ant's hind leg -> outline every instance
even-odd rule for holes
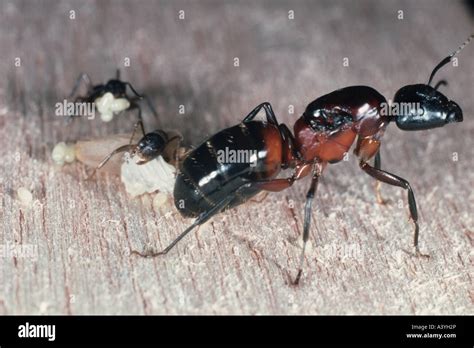
[[[196,227],[204,223],[208,220],[213,216],[218,213],[226,207],[235,197],[235,192],[228,196],[219,202],[213,207],[209,210],[200,214],[191,225],[174,240],[164,249],[158,252],[141,252],[134,250],[131,251],[131,253],[146,258],[155,257],[166,254],[182,239],[191,231]]]
[[[406,189],[408,192],[408,200],[411,219],[412,219],[415,225],[414,240],[414,245],[416,256],[429,257],[429,255],[422,254],[419,250],[418,244],[419,234],[418,216],[416,203],[414,194],[409,182],[402,178],[390,173],[383,170],[372,167],[367,162],[361,161],[360,164],[361,169],[365,171],[369,175],[378,180],[387,184],[400,187]]]

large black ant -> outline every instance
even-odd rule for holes
[[[303,114],[294,124],[294,137],[286,125],[278,123],[271,106],[268,102],[262,103],[249,113],[240,124],[223,130],[210,137],[187,155],[182,164],[174,188],[174,204],[183,216],[196,218],[193,223],[162,251],[142,253],[137,251],[132,252],[144,257],[153,257],[166,254],[188,233],[224,209],[231,208],[244,202],[262,190],[276,192],[288,188],[296,181],[310,174],[312,178],[310,187],[307,193],[304,214],[303,246],[295,284],[299,283],[302,273],[305,249],[309,234],[312,204],[320,176],[327,164],[340,162],[358,137],[354,152],[360,159],[360,167],[369,175],[382,182],[407,189],[410,215],[415,225],[414,244],[416,256],[426,256],[419,251],[418,244],[419,231],[417,210],[414,193],[407,180],[381,169],[380,152],[381,139],[388,124],[394,120],[401,130],[431,129],[453,122],[461,122],[463,118],[461,109],[455,102],[451,101],[430,84],[436,72],[450,61],[474,36],[472,35],[458,49],[439,63],[434,69],[427,84],[408,85],[399,89],[395,95],[394,102],[416,106],[395,116],[385,115],[382,110],[387,101],[379,92],[369,86],[353,86],[340,89],[319,98],[309,104]],[[248,162],[224,163],[219,160],[219,150],[236,151],[254,151]],[[289,178],[276,178],[282,169],[290,168],[294,171]],[[266,122],[254,120],[261,109],[265,110]],[[367,162],[373,158],[373,167]],[[417,114],[422,109],[422,117]]]
[[[130,82],[121,81],[120,76],[120,70],[117,69],[115,79],[110,79],[104,84],[93,85],[91,79],[87,73],[81,73],[77,79],[68,99],[72,98],[77,92],[82,82],[86,83],[87,92],[85,96],[79,96],[75,98],[75,102],[94,103],[96,108],[100,111],[101,99],[102,101],[102,105],[109,107],[103,103],[106,103],[112,106],[113,100],[104,100],[103,97],[107,94],[123,103],[118,104],[117,102],[114,104],[119,106],[116,110],[111,109],[106,111],[107,114],[102,114],[101,118],[106,122],[110,121],[113,117],[113,113],[129,110],[138,109],[138,121],[140,122],[142,132],[145,133],[143,126],[141,110],[140,105],[137,103],[144,98],[155,117],[158,117],[156,111],[148,97],[138,93]],[[134,96],[130,98],[127,94],[127,86],[133,92]]]

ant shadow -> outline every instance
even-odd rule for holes
[[[156,119],[151,112],[144,112],[145,131],[150,131],[154,129],[172,130],[177,130],[183,137],[183,145],[197,145],[209,136],[226,127],[228,127],[241,121],[241,119],[232,119],[224,116],[231,114],[235,114],[226,110],[225,106],[229,100],[229,96],[224,91],[228,88],[213,89],[204,87],[197,89],[185,84],[163,85],[144,86],[143,90],[157,112],[158,116]]]

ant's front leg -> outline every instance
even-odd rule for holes
[[[293,285],[298,285],[303,271],[303,267],[305,251],[307,242],[309,238],[309,234],[311,219],[312,208],[312,204],[317,188],[319,181],[324,165],[315,164],[313,170],[311,185],[307,193],[306,198],[304,213],[303,244],[302,252],[301,252],[298,272]]]
[[[81,81],[84,81],[86,84],[88,92],[92,87],[92,83],[90,78],[88,74],[86,73],[81,73],[77,79],[75,84],[70,94],[67,98],[68,99],[72,98],[76,93],[78,89],[80,86]]]
[[[371,166],[365,161],[361,161],[360,164],[361,169],[371,176],[380,181],[386,183],[390,185],[401,187],[408,191],[408,200],[411,219],[412,219],[415,225],[414,240],[414,245],[416,256],[429,257],[429,255],[422,254],[419,250],[418,244],[419,234],[418,216],[416,203],[414,194],[412,189],[408,181],[391,173],[385,171]]]
[[[129,143],[129,145],[131,145],[133,141],[134,137],[138,127],[140,127],[142,134],[142,136],[145,136],[146,133],[145,132],[142,117],[141,109],[139,105],[135,103],[133,103],[132,105],[131,103],[130,109],[136,108],[138,111],[138,120],[135,124],[134,127]]]
[[[77,97],[74,99],[74,103],[90,103],[90,99],[87,97]],[[80,115],[72,114],[68,114],[65,118],[65,122],[66,124],[70,124],[75,117]],[[92,107],[95,108],[95,106]]]
[[[146,102],[153,115],[154,115],[157,120],[158,118],[158,114],[155,107],[154,106],[151,100],[148,96],[149,95],[143,95],[143,98]]]

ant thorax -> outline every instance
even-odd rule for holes
[[[114,115],[119,113],[129,108],[130,106],[130,101],[125,98],[115,98],[113,94],[108,92],[102,96],[97,98],[94,102],[100,114],[101,120],[104,122],[109,122],[113,119]]]

